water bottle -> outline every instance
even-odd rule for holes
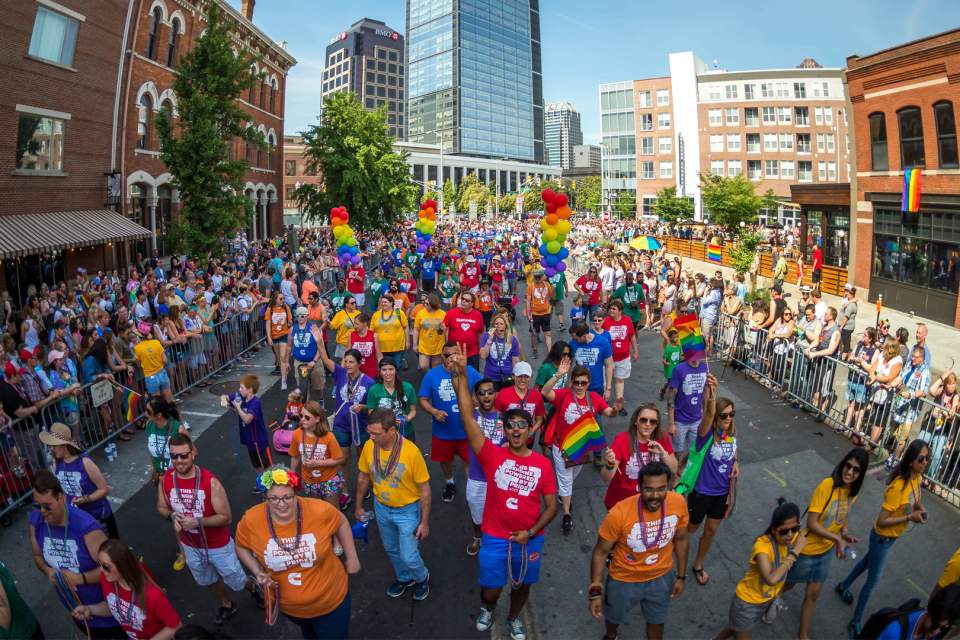
[[[115,461],[117,456],[117,445],[113,442],[111,442],[106,445],[104,450],[108,461],[111,462]]]
[[[848,560],[856,560],[857,556],[856,552],[851,546],[847,546],[844,551],[844,558]]]

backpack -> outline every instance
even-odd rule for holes
[[[872,614],[868,619],[857,636],[858,640],[874,640],[893,622],[898,621],[900,625],[900,640],[906,640],[910,631],[908,619],[909,615],[923,608],[918,598],[914,598],[905,602],[896,608],[883,608]]]

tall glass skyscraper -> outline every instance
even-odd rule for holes
[[[442,137],[444,150],[461,154],[539,162],[544,160],[543,108],[539,12],[539,0],[407,0],[407,63],[408,139],[413,142],[439,143]]]

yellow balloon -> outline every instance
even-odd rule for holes
[[[550,226],[546,219],[544,218],[545,219],[541,219],[540,224],[542,230],[546,231]]]
[[[543,240],[548,243],[552,241],[556,240],[557,236],[556,230],[552,228],[547,228],[543,233]]]
[[[571,226],[568,220],[559,220],[557,224],[557,229],[559,233],[564,234],[568,234],[570,230]]]

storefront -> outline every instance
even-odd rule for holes
[[[819,184],[791,184],[791,200],[800,206],[800,247],[809,270],[812,265],[814,248],[819,245],[823,256],[823,268],[821,288],[824,292],[839,295],[848,280],[847,273],[850,251],[850,183],[823,183]]]

